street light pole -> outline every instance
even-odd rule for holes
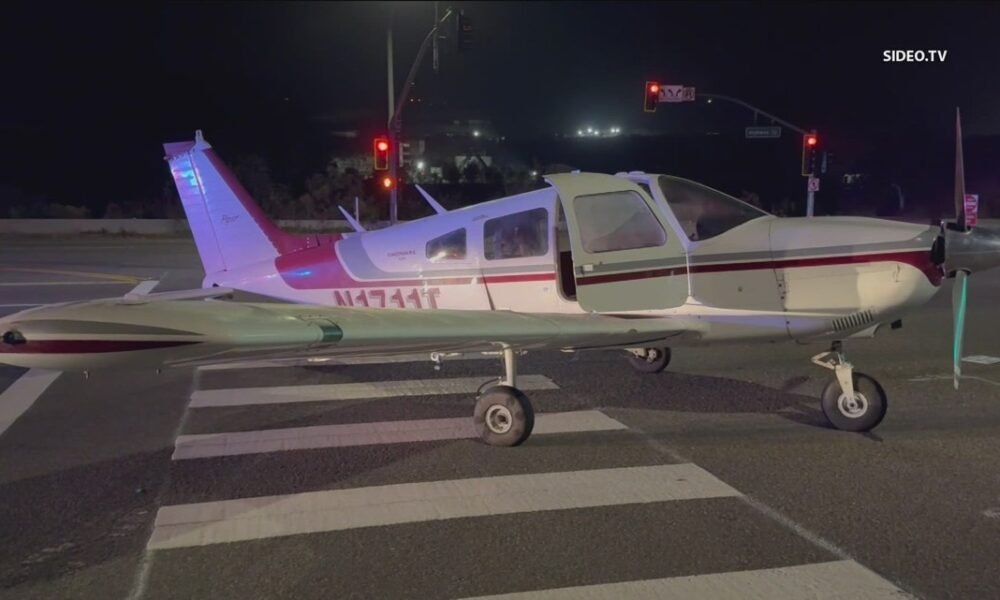
[[[390,191],[390,223],[394,225],[397,221],[397,198],[398,182],[397,175],[400,152],[398,147],[402,113],[419,66],[429,47],[431,42],[436,39],[439,26],[445,22],[453,13],[452,9],[448,9],[440,20],[436,20],[434,26],[424,39],[412,64],[398,99],[394,104],[394,90],[392,66],[392,22],[390,18],[387,42],[387,58],[389,94],[389,114],[388,125],[390,144],[389,164],[393,185]]]
[[[397,165],[398,159],[397,136],[393,126],[393,118],[395,109],[394,94],[393,52],[392,15],[390,11],[389,23],[387,34],[387,74],[388,96],[388,111],[389,161],[389,173],[393,184],[390,190],[389,222],[392,226],[397,222]]]

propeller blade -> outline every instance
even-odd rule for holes
[[[957,391],[959,387],[959,380],[961,376],[961,365],[963,338],[967,303],[968,273],[963,270],[959,270],[956,274],[952,295],[954,337],[953,350],[953,368],[954,386]]]
[[[956,224],[960,231],[965,231],[967,228],[964,209],[965,188],[964,165],[962,146],[962,139],[960,115],[960,109],[956,106],[956,151],[954,200],[956,213]]]

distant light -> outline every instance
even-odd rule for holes
[[[586,129],[587,133],[593,133],[593,128],[588,126]]]
[[[817,144],[817,140],[816,136],[812,135],[809,135],[806,141],[809,146],[813,146]]]
[[[391,177],[387,176],[383,178],[382,183],[383,187],[387,189],[392,187],[393,183],[393,181]]]
[[[577,130],[577,135],[579,136],[583,136],[584,133],[583,130]]]
[[[712,98],[708,98],[707,100],[707,104],[708,102],[709,104],[713,102],[713,99]]]
[[[476,130],[473,131],[473,136],[475,137],[479,137],[480,135],[480,131]]]
[[[538,175],[538,171],[536,170],[531,170],[530,173],[531,177],[537,177]]]
[[[416,168],[421,171],[425,169],[425,165],[424,161],[421,160],[416,163]]]
[[[387,142],[383,141],[380,141],[377,145],[377,149],[382,152],[387,151],[389,146]]]

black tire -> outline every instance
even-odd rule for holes
[[[496,385],[488,389],[478,397],[473,414],[475,427],[482,441],[492,446],[517,446],[524,442],[532,433],[534,422],[534,413],[532,405],[526,395],[516,388],[505,385]]]
[[[659,348],[647,348],[647,355],[644,357],[639,357],[629,352],[628,359],[631,366],[637,371],[645,373],[658,373],[662,371],[669,365],[671,358],[671,352],[670,348],[663,347]]]
[[[854,372],[853,379],[856,397],[861,394],[860,402],[852,408],[847,402],[841,403],[840,399],[842,394],[841,388],[835,376],[827,385],[822,392],[821,401],[822,409],[829,422],[836,428],[844,431],[863,432],[872,430],[881,423],[887,411],[887,399],[884,389],[875,379],[862,373]]]

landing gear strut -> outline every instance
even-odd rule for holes
[[[534,411],[528,397],[516,387],[516,356],[511,348],[505,346],[503,353],[506,375],[502,382],[486,389],[477,398],[473,418],[479,436],[487,444],[497,446],[516,446],[524,442],[531,434],[534,423]]]
[[[663,371],[669,363],[671,358],[671,350],[667,347],[660,347],[656,348],[638,348],[628,349],[629,354],[628,359],[631,366],[637,371],[647,373],[657,373]]]
[[[862,373],[855,373],[852,365],[843,354],[841,342],[835,341],[830,350],[812,357],[812,363],[835,371],[835,377],[825,387],[821,395],[821,407],[829,422],[837,429],[859,432],[868,431],[876,427],[883,419],[887,410],[887,399],[884,389],[874,378]]]

